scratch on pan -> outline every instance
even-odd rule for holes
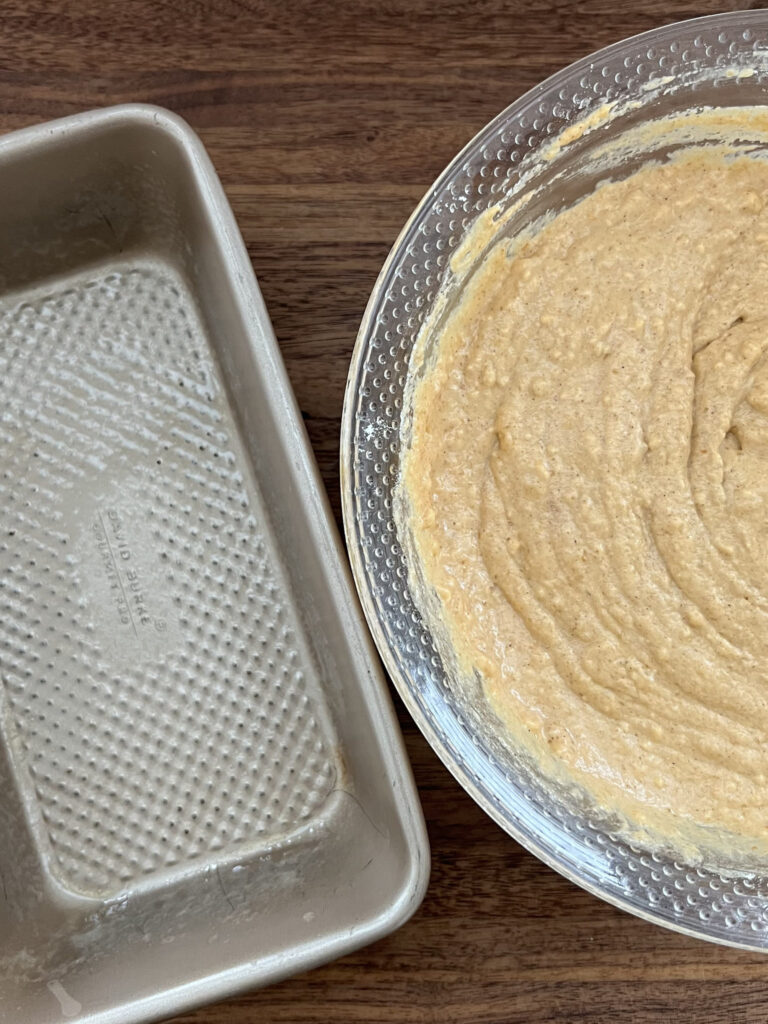
[[[46,982],[46,986],[59,1003],[63,1017],[71,1019],[75,1017],[81,1013],[83,1008],[81,1003],[71,997],[66,991],[61,983],[57,980]]]

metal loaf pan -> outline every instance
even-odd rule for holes
[[[157,108],[124,105],[8,135],[0,141],[0,844],[0,1021],[14,1024],[146,1022],[278,978],[344,953],[399,926],[419,904],[427,879],[428,853],[421,814],[392,711],[355,603],[325,498],[256,282],[224,194],[200,142],[181,120]]]

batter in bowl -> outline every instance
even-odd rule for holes
[[[487,255],[443,329],[433,362],[414,391],[412,432],[401,484],[423,577],[439,599],[441,617],[463,670],[479,672],[490,705],[515,737],[553,757],[600,801],[672,833],[678,824],[695,823],[759,841],[768,838],[768,205],[768,162],[743,156],[732,159],[701,152],[642,169],[624,181],[606,184],[525,240],[499,243]]]

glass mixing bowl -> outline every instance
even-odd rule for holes
[[[502,209],[528,192],[535,197],[503,227],[511,235],[535,218],[573,203],[592,190],[601,172],[589,159],[601,143],[643,121],[695,107],[762,105],[768,80],[768,10],[705,17],[661,28],[613,45],[561,71],[513,103],[476,136],[439,177],[407,223],[381,271],[362,322],[348,377],[341,437],[341,470],[344,520],[350,558],[361,601],[379,651],[410,713],[449,770],[494,820],[543,861],[594,894],[644,918],[696,936],[753,949],[768,949],[768,864],[691,862],[681,851],[658,852],[626,838],[621,822],[590,802],[587,794],[555,786],[528,757],[514,748],[488,710],[478,683],[456,679],[420,612],[409,581],[409,570],[393,509],[402,437],[408,430],[404,396],[410,356],[420,330],[442,291],[449,312],[466,278],[450,267],[451,257],[479,214],[497,205]],[[536,164],[532,156],[552,138],[608,101],[616,101],[620,113],[560,150],[551,161]],[[647,158],[666,155],[650,140],[648,150],[612,171],[612,176],[627,174]]]

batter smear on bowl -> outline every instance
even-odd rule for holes
[[[515,737],[552,756],[602,803],[626,810],[637,823],[700,824],[759,841],[768,837],[768,200],[768,164],[760,159],[689,152],[665,164],[648,165],[624,180],[603,185],[527,238],[499,243],[489,251],[442,330],[432,364],[414,390],[412,432],[401,481],[424,580],[439,597],[441,617],[462,670],[479,672],[489,704]]]

